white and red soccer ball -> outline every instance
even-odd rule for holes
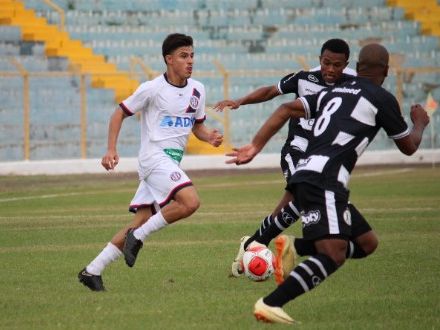
[[[264,281],[268,279],[274,272],[274,263],[275,259],[271,250],[264,246],[256,246],[254,247],[249,247],[245,252],[243,256],[242,263],[244,274],[250,279],[254,281]]]

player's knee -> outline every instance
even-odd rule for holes
[[[363,247],[362,245],[362,248],[366,254],[367,255],[369,255],[373,253],[377,248],[379,244],[379,242],[376,236],[374,234],[374,236],[370,238],[367,242],[366,241]]]
[[[193,214],[200,206],[200,200],[198,199],[192,199],[192,200],[185,202],[185,204],[183,206],[185,217],[187,217]]]

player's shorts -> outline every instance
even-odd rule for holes
[[[299,159],[303,156],[303,152],[300,151],[292,148],[289,144],[286,143],[283,147],[281,151],[281,156],[280,163],[281,169],[286,180],[286,182],[288,182],[291,176],[295,173],[297,164]]]
[[[192,185],[192,182],[184,171],[179,167],[177,163],[167,157],[160,157],[160,159],[152,159],[140,169],[141,179],[137,190],[130,204],[129,211],[134,212],[141,208],[150,207],[154,206],[156,211],[170,202],[178,191],[183,188]]]
[[[351,234],[350,239],[353,240],[361,235],[366,233],[367,232],[372,230],[372,229],[368,222],[356,208],[353,204],[349,203],[348,206],[351,216],[351,220],[352,224],[351,229]]]
[[[303,238],[307,240],[316,240],[331,237],[335,238],[348,239],[351,237],[351,217],[348,205],[348,192],[342,190],[336,191],[325,190],[313,185],[306,183],[297,183],[291,186],[293,195],[301,210],[301,220],[302,224]]]

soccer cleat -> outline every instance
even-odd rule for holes
[[[231,273],[233,277],[238,277],[242,275],[244,271],[243,269],[242,262],[244,251],[245,253],[244,246],[245,242],[251,237],[249,236],[243,236],[240,240],[240,244],[238,252],[236,257],[233,262],[231,266]]]
[[[296,251],[293,243],[294,239],[294,236],[283,235],[279,235],[275,240],[275,250],[276,250],[274,266],[274,275],[276,283],[279,285],[288,277],[290,273],[293,269],[295,265],[296,259]]]
[[[95,291],[105,291],[105,288],[103,284],[102,277],[99,275],[94,275],[87,272],[86,268],[85,268],[78,273],[78,278],[80,282],[81,283],[85,286],[87,286],[90,290]]]
[[[294,324],[295,321],[286,313],[285,313],[281,307],[273,307],[268,305],[264,303],[263,298],[260,298],[256,303],[254,307],[254,315],[258,321],[269,323],[277,323],[290,324]]]
[[[142,247],[144,243],[140,240],[136,239],[136,238],[133,233],[135,229],[131,228],[132,229],[129,229],[126,235],[125,244],[124,242],[123,252],[126,264],[130,267],[133,267],[135,263],[137,255],[139,251]]]

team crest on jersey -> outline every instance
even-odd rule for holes
[[[309,74],[307,78],[309,78],[307,79],[315,83],[319,83],[319,79],[314,75],[313,74]]]
[[[176,181],[175,182],[180,180],[181,176],[182,175],[178,172],[175,172],[171,173],[170,177],[172,181]]]
[[[193,93],[190,99],[189,105],[186,111],[186,113],[192,113],[196,112],[196,110],[199,104],[200,100],[200,92],[195,89],[194,87],[193,92]]]
[[[352,223],[351,218],[351,211],[350,213],[349,209],[346,209],[343,214],[343,218],[347,225],[351,226]]]
[[[303,226],[304,227],[315,224],[319,222],[321,218],[320,211],[318,210],[313,210],[301,215],[301,219]]]

